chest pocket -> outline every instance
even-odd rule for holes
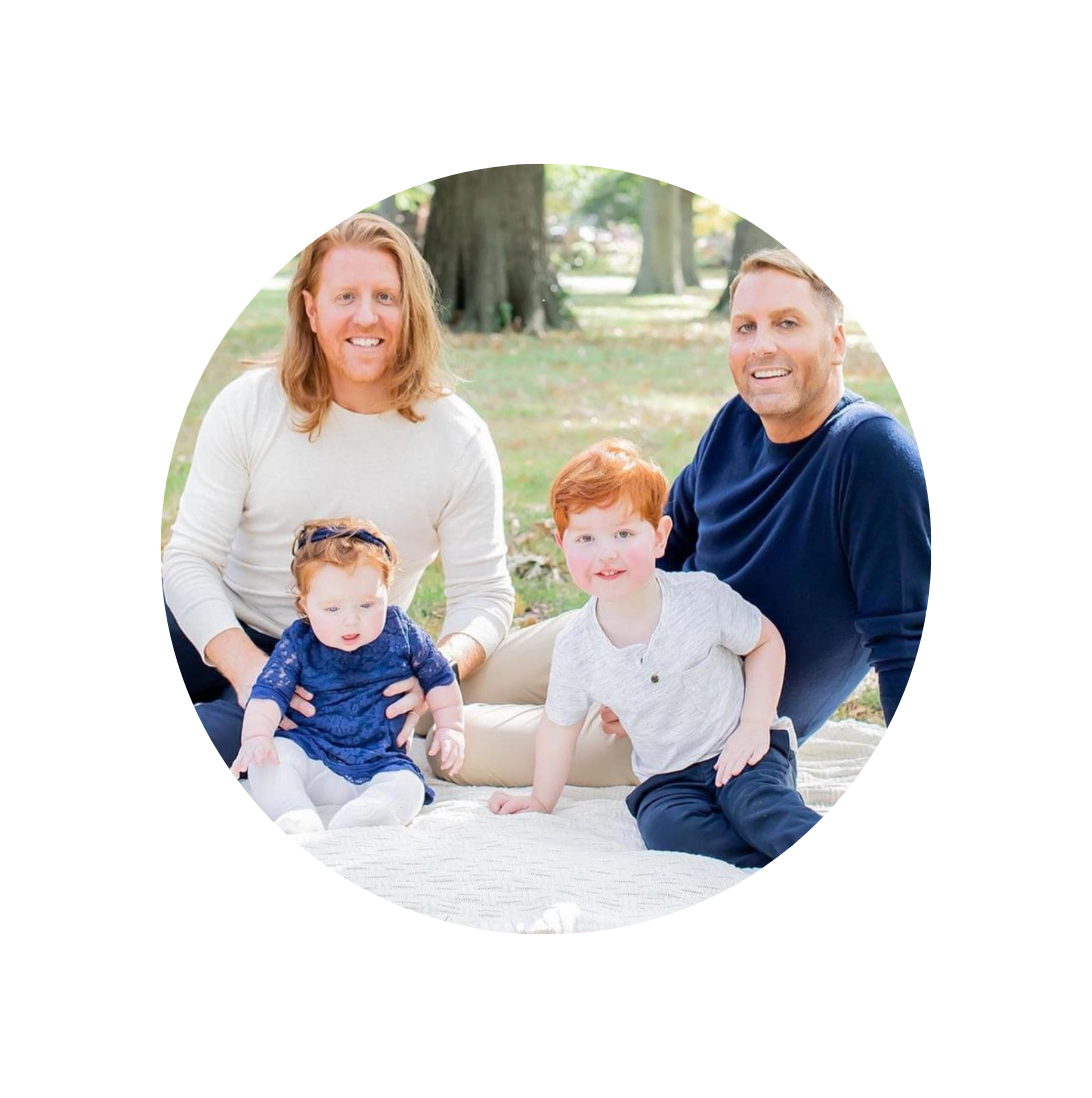
[[[704,659],[682,673],[686,695],[703,716],[717,706],[726,693],[733,689],[735,676],[738,672],[736,658],[722,646],[716,644]]]

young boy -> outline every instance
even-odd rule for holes
[[[784,645],[774,625],[712,573],[659,573],[654,565],[665,549],[672,521],[662,513],[669,486],[661,470],[625,441],[609,438],[574,457],[555,478],[550,497],[558,541],[575,584],[592,597],[558,636],[554,650],[544,716],[537,732],[533,793],[528,797],[496,792],[489,802],[493,813],[552,812],[566,782],[580,728],[593,703],[607,704],[618,714],[633,743],[633,770],[641,783],[626,799],[648,849],[705,854],[745,868],[764,866],[808,831],[820,818],[795,791],[795,737],[790,720],[775,717],[784,671]]]

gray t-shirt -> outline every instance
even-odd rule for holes
[[[739,722],[745,689],[741,657],[755,649],[761,633],[761,613],[716,576],[705,572],[657,573],[662,597],[661,617],[648,643],[616,648],[604,633],[596,617],[597,599],[591,598],[558,635],[553,654],[546,706],[546,716],[560,726],[580,723],[594,704],[608,704],[618,715],[633,745],[632,771],[641,782],[654,774],[669,773],[718,755]]]

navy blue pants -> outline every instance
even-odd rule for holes
[[[683,770],[654,776],[637,786],[625,800],[636,821],[648,849],[700,854],[726,861],[740,868],[757,868],[769,863],[815,825],[821,817],[806,805],[795,788],[796,762],[786,730],[772,730],[770,751],[756,764],[749,766],[719,789],[715,784],[716,758],[695,764]]]
[[[170,609],[164,603],[170,635],[181,674],[190,698],[196,707],[196,713],[212,742],[228,766],[234,761],[240,748],[243,710],[238,704],[235,692],[229,681],[214,668],[205,664],[200,655],[182,631]],[[240,626],[251,640],[264,652],[271,653],[277,643],[276,639],[256,631],[240,622]]]

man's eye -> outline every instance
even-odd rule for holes
[[[365,602],[360,604],[362,609],[367,610],[373,607],[374,603],[370,602]]]
[[[328,613],[335,613],[340,610],[340,606],[329,606],[324,608],[324,611]]]
[[[381,303],[386,304],[391,304],[395,303],[395,299],[394,295],[386,292],[382,292],[377,295]]]
[[[743,322],[736,327],[736,331],[741,333],[746,332],[753,330],[754,326],[751,322]]]
[[[797,320],[790,318],[785,318],[779,323],[783,327],[789,327],[789,328],[797,326]]]
[[[353,296],[350,292],[344,292],[337,295],[336,296],[335,300],[340,303],[346,303],[352,300]]]
[[[618,536],[621,538],[629,538],[633,536],[633,532],[629,530],[623,530],[618,532]]]

